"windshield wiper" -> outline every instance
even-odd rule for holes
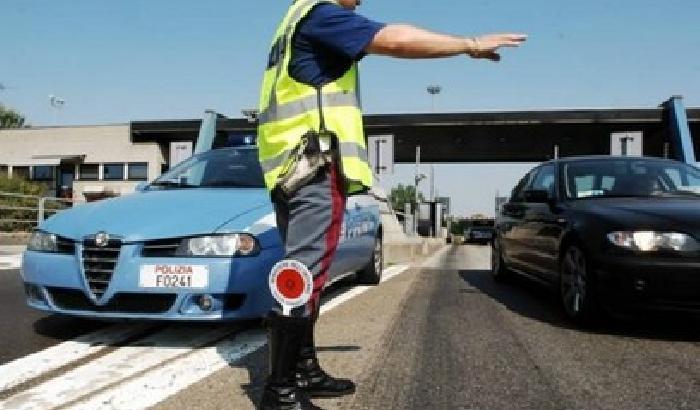
[[[160,181],[155,181],[149,185],[154,186],[172,187],[179,188],[193,188],[200,187],[197,185],[189,184],[187,183],[168,180],[164,180]]]

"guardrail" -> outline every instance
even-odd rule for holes
[[[4,192],[0,192],[0,232],[7,231],[28,231],[34,228],[48,217],[72,206],[76,203],[80,203],[84,202],[71,199],[53,197],[29,195]]]

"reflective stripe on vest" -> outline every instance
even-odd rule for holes
[[[367,151],[364,147],[352,142],[340,142],[340,147],[341,157],[355,157],[360,159],[361,161],[368,162],[368,156]],[[281,167],[292,152],[292,149],[285,151],[276,157],[261,161],[263,172],[269,172],[278,167]]]
[[[286,120],[305,113],[309,111],[318,109],[318,96],[315,94],[301,99],[278,105],[269,106],[268,109],[260,113],[258,119],[258,124],[263,125],[270,122]],[[343,91],[332,93],[324,93],[322,97],[324,107],[339,107],[343,106],[358,107],[358,100],[356,92]]]
[[[319,90],[309,85],[298,82],[289,76],[288,72],[292,43],[292,35],[298,23],[317,3],[338,3],[331,0],[299,0],[292,5],[276,34],[270,53],[268,64],[263,81],[258,121],[258,142],[261,162],[268,188],[272,189],[286,166],[290,155],[299,144],[303,135],[311,131],[319,131],[321,114],[325,117],[327,129],[335,133],[338,139],[342,171],[346,181],[346,186],[353,190],[371,187],[372,181],[372,174],[367,161],[367,150],[365,144],[360,107],[357,69],[355,64],[338,79],[324,86]]]

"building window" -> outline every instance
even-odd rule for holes
[[[111,163],[109,164],[103,164],[103,180],[124,180],[124,163]]]
[[[0,176],[8,176],[8,166],[6,165],[0,165]]]
[[[148,163],[129,163],[128,170],[128,180],[148,180]]]
[[[13,166],[12,169],[12,176],[15,178],[21,178],[27,180],[31,179],[30,178],[30,167],[28,166]]]
[[[80,164],[79,171],[79,180],[99,180],[99,164]]]
[[[33,166],[33,178],[31,178],[35,181],[53,181],[55,177],[54,178],[55,172],[55,166],[47,166],[41,165],[39,166]]]

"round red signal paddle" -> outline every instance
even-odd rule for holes
[[[310,272],[306,266],[299,262],[294,260],[283,260],[274,265],[271,271],[269,279],[269,284],[271,292],[276,301],[282,306],[284,315],[290,315],[292,309],[298,307],[305,305],[311,297],[313,290],[313,278]]]

